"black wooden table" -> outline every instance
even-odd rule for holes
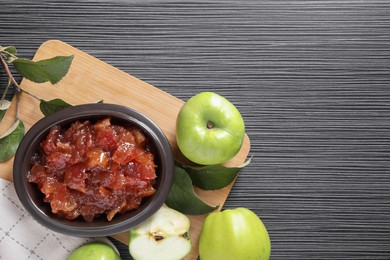
[[[272,242],[272,259],[390,259],[390,2],[386,0],[308,1],[269,0],[265,1],[150,1],[59,1],[8,1],[0,0],[0,45],[15,45],[21,57],[31,58],[41,43],[50,39],[62,40],[151,84],[183,100],[204,90],[220,93],[232,101],[242,111],[251,145],[252,163],[242,171],[227,200],[224,208],[247,207],[256,212],[267,226]],[[130,259],[126,246],[118,243],[123,259]],[[1,74],[1,86],[5,84],[4,74]]]

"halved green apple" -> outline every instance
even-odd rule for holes
[[[189,231],[190,225],[190,221],[187,216],[179,212],[164,205],[154,215],[137,227],[131,230],[130,231],[129,251],[133,258],[137,260],[143,260],[154,259],[164,260],[183,259],[191,250],[191,244]]]

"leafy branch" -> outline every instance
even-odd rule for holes
[[[11,104],[11,101],[6,100],[6,95],[12,86],[15,90],[16,113],[14,122],[8,130],[0,136],[0,163],[10,158],[14,155],[19,144],[24,135],[25,131],[24,125],[19,116],[20,98],[20,94],[23,93],[27,94],[40,101],[40,107],[43,114],[46,115],[70,105],[64,101],[58,99],[46,101],[36,96],[21,88],[19,84],[15,79],[11,71],[9,65],[13,66],[20,75],[26,79],[36,83],[50,82],[52,84],[58,83],[68,72],[73,59],[73,55],[69,56],[57,56],[52,58],[39,61],[34,61],[17,57],[17,49],[13,46],[8,46],[4,47],[0,46],[0,63],[7,78],[7,82],[4,91],[1,95],[0,102],[0,123]]]

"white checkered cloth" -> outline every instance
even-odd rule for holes
[[[0,178],[0,260],[21,260],[26,259],[33,260],[37,259],[48,260],[59,260],[66,259],[70,252],[81,245],[92,240],[87,238],[80,238],[59,234],[44,227],[34,220],[23,207],[19,201],[12,183]]]

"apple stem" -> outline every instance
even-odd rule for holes
[[[212,129],[214,127],[214,123],[210,121],[207,122],[207,127],[208,129]]]

